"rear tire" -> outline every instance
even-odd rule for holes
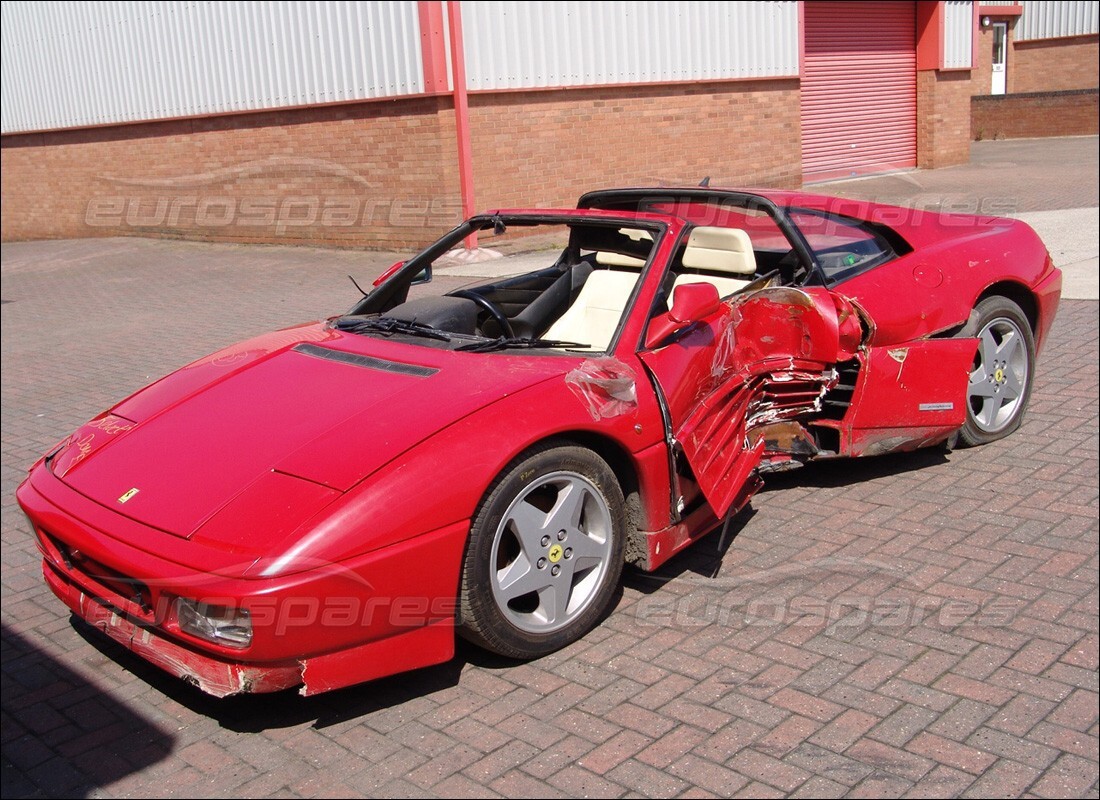
[[[1018,305],[1003,296],[992,296],[981,300],[973,310],[967,323],[958,335],[963,338],[978,338],[979,342],[972,367],[966,398],[966,421],[959,433],[959,442],[967,447],[986,444],[1009,435],[1020,426],[1030,397],[1035,359],[1035,342],[1030,323]]]
[[[473,519],[463,565],[459,605],[459,632],[466,638],[495,653],[514,658],[530,659],[544,656],[578,640],[601,620],[615,595],[623,567],[627,506],[613,470],[593,452],[581,447],[543,445],[515,459],[494,482]]]

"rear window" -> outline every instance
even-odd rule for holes
[[[834,284],[894,259],[908,251],[907,246],[899,239],[892,242],[888,232],[873,224],[820,211],[804,209],[792,209],[789,213],[790,219],[803,235],[824,273],[829,284]]]

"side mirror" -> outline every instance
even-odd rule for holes
[[[683,284],[675,288],[672,307],[668,312],[660,315],[651,320],[648,328],[645,345],[647,349],[655,348],[669,337],[685,329],[716,312],[721,304],[717,288],[709,283],[700,282]]]
[[[404,261],[397,261],[388,268],[377,278],[373,281],[372,285],[375,287],[379,286],[399,270],[406,262]]]
[[[372,285],[376,287],[380,285],[391,277],[405,265],[408,261],[397,261],[383,272],[380,276],[373,281]],[[432,267],[430,263],[422,269],[410,282],[410,285],[424,284],[432,281]]]

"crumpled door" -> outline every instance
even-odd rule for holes
[[[809,413],[819,408],[822,395],[837,382],[834,364],[854,354],[863,334],[856,314],[850,303],[822,288],[772,287],[736,297],[721,304],[719,310],[662,347],[639,354],[659,387],[671,426],[673,446],[678,442],[706,500],[720,519],[726,515],[743,491],[761,457],[765,440],[750,446],[747,433],[756,426]]]

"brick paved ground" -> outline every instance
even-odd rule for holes
[[[72,623],[41,582],[37,556],[12,494],[23,470],[44,448],[120,397],[175,366],[243,336],[345,308],[353,298],[345,273],[369,278],[394,259],[385,255],[132,240],[8,244],[2,248],[2,449],[3,796],[482,796],[1097,796],[1098,513],[1097,302],[1066,301],[1038,367],[1033,404],[1023,429],[1006,441],[975,450],[925,453],[811,468],[768,480],[712,579],[715,542],[704,542],[653,576],[629,573],[619,606],[604,624],[575,646],[532,664],[509,663],[464,646],[449,664],[306,700],[293,694],[213,701]]]

